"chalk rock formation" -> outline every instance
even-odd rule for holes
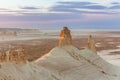
[[[60,47],[68,45],[71,45],[72,43],[72,39],[70,31],[67,27],[63,27],[63,29],[60,34],[59,45]]]
[[[91,35],[88,37],[88,49],[89,49],[96,53],[96,49],[95,42]]]
[[[120,67],[110,64],[104,60],[92,51],[90,49],[92,45],[94,46],[92,41],[92,37],[90,35],[88,42],[89,40],[89,49],[87,48],[80,50],[72,45],[71,34],[70,36],[70,31],[67,29],[65,29],[65,31],[63,29],[63,34],[64,35],[60,36],[64,38],[60,40],[60,46],[63,46],[61,47],[57,47],[53,48],[50,52],[42,57],[42,60],[41,58],[34,62],[28,62],[27,60],[26,64],[19,64],[11,63],[9,62],[13,62],[22,61],[23,62],[25,58],[24,49],[22,48],[11,50],[10,52],[6,53],[6,52],[2,54],[3,56],[0,56],[1,57],[2,57],[3,61],[6,60],[6,56],[7,54],[8,63],[0,63],[0,80],[120,80]],[[66,30],[69,31],[67,32],[66,33]],[[66,34],[67,33],[67,35],[68,36],[65,36]]]
[[[24,49],[22,48],[18,48],[20,49],[13,49],[6,51],[1,52],[0,55],[0,62],[10,62],[21,63],[19,62],[25,63],[26,62],[26,58]]]
[[[6,53],[5,52],[1,52],[0,55],[0,62],[2,62],[6,61]]]
[[[16,50],[18,53],[18,62],[24,62],[25,63],[27,59],[26,60],[25,51],[23,48],[20,48]]]
[[[113,65],[107,62],[100,57],[96,54],[95,55],[96,50],[94,41],[91,35],[89,36],[88,41],[88,48],[87,48],[80,50],[72,45],[71,34],[70,36],[70,32],[65,26],[61,32],[59,46],[63,46],[61,47],[56,47],[54,48],[47,54],[35,61],[38,66],[42,66],[43,67],[52,73],[56,75],[52,76],[56,78],[56,80],[120,80],[120,67],[116,66]]]

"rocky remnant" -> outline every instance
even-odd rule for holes
[[[15,31],[0,31],[0,36],[17,36],[17,32]]]
[[[0,52],[0,62],[9,62],[22,63],[26,63],[26,61],[25,50],[22,48],[18,48],[20,49],[11,49],[7,51],[4,51]]]
[[[72,39],[70,31],[67,27],[63,27],[63,28],[60,34],[59,45],[60,47],[68,45],[72,45]]]
[[[88,49],[89,49],[96,53],[96,48],[94,40],[91,35],[88,37]]]

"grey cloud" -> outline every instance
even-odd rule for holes
[[[91,11],[88,11],[78,10],[70,8],[53,8],[55,9],[51,11],[65,12],[75,13],[84,14],[113,14],[105,11],[93,11],[95,12]],[[91,8],[90,7],[90,9],[91,9]]]
[[[0,10],[9,10],[5,8],[4,8],[0,8]]]
[[[97,3],[87,2],[57,2],[60,4],[67,5],[65,4],[70,5],[86,5],[95,4]]]
[[[38,9],[35,7],[25,7],[21,9],[23,10],[8,10],[5,12],[12,12],[10,13],[14,12],[18,14],[22,14],[17,16],[13,15],[0,15],[0,19],[1,17],[0,21],[44,21],[59,20],[64,20],[75,19],[79,19],[84,17],[83,14],[114,14],[116,13],[106,11],[102,9],[106,9],[108,7],[100,5],[94,3],[86,2],[57,2],[59,3],[49,8],[49,11],[52,12],[50,11],[61,12],[68,12],[68,13],[43,13],[35,12],[31,12],[31,9]],[[112,6],[111,9],[120,8],[120,6]],[[80,9],[91,9],[89,10],[84,10],[84,11]],[[90,10],[94,10],[95,11],[90,11]],[[81,4],[83,5],[78,5]],[[26,10],[27,9],[29,10]]]
[[[106,6],[98,5],[87,5],[89,6],[84,6],[80,8],[92,9],[106,9],[107,7]]]
[[[48,10],[52,11],[63,12],[79,12],[79,11],[75,9],[87,9],[96,10],[100,10],[107,9],[107,7],[105,6],[99,5],[94,3],[86,2],[58,2],[60,3],[49,8],[51,9]]]
[[[38,9],[40,8],[29,6],[25,7],[19,7],[22,9],[28,9],[31,10]]]
[[[101,5],[96,3],[86,2],[57,2],[59,3],[49,8],[49,11],[59,12],[63,12],[78,13],[82,13],[97,14],[119,14],[119,12],[109,11],[107,10],[111,9],[113,10],[116,9],[120,9],[120,5],[117,4],[120,4],[116,2],[112,3],[110,3],[114,5],[110,7]],[[87,10],[81,10],[83,9],[89,9]]]
[[[120,5],[116,5],[109,8],[110,9],[120,9]]]
[[[48,8],[49,11],[52,12],[50,11],[57,12],[63,12],[74,13],[85,14],[83,13],[96,14],[111,14],[109,13],[114,14],[111,12],[109,12],[106,10],[111,9],[120,9],[120,4],[119,6],[117,2],[111,4],[115,4],[113,6],[109,7],[101,5],[96,3],[88,2],[57,2],[56,5],[54,5]],[[12,10],[2,9],[1,7],[0,12],[12,12],[10,13],[14,12],[19,14],[22,13],[31,13],[29,12],[35,10],[34,13],[39,13],[38,11],[36,12],[35,12],[37,8],[38,10],[39,8],[39,12],[40,10],[41,8],[31,6],[28,6],[24,7],[20,7],[19,6],[20,10]],[[81,10],[83,9],[89,9],[87,10]]]
[[[57,2],[60,4],[53,6],[53,8],[57,7],[70,8],[81,8],[92,9],[104,9],[108,7],[104,6],[103,6],[96,3],[86,2]],[[90,7],[91,8],[89,8],[89,7]],[[97,8],[95,8],[95,7],[96,7]]]
[[[117,5],[115,4],[120,4],[119,2],[112,2],[111,4]]]

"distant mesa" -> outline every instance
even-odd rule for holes
[[[96,53],[97,52],[96,49],[95,42],[93,38],[92,39],[92,35],[91,34],[88,38],[88,49],[89,49]]]
[[[17,36],[17,32],[15,31],[0,31],[0,36]]]
[[[62,27],[64,28],[62,29],[60,34],[59,45],[60,47],[68,45],[72,45],[72,39],[70,30],[66,27]]]

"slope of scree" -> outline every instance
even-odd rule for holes
[[[34,64],[27,62],[26,64],[22,64],[10,63],[4,63],[0,64],[1,65],[0,72],[0,80],[42,80],[40,79],[45,80],[57,80],[53,77],[54,75],[52,77],[52,74],[44,68],[43,67],[39,67]]]
[[[52,73],[54,73],[54,75],[58,77],[59,80],[119,80],[120,78],[120,68],[111,64],[110,64],[105,61],[92,51],[86,48],[86,49],[80,51],[80,50],[73,46],[67,46],[63,47],[57,47],[53,49],[48,53],[50,55],[41,59],[40,58],[40,62],[39,59],[36,64],[45,68]]]

